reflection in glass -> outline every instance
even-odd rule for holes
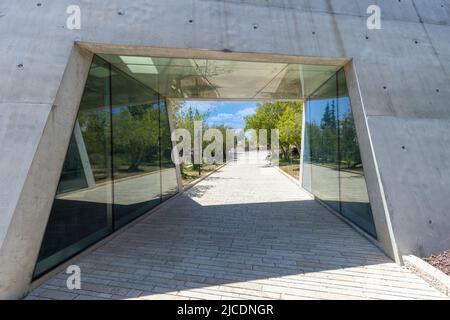
[[[177,191],[177,183],[174,165],[171,161],[170,153],[171,149],[170,131],[165,101],[159,94],[97,57],[94,57],[88,77],[61,174],[57,190],[35,269],[34,278],[41,275],[153,207]]]
[[[111,54],[101,54],[102,58],[147,86],[157,91],[166,98],[181,99],[239,99],[243,97],[252,97],[256,99],[289,99],[296,100],[311,94],[314,89],[321,84],[322,79],[330,78],[341,67],[334,65],[313,65],[267,62],[203,59],[195,59],[140,56],[122,56]],[[301,83],[299,74],[309,81]]]
[[[95,242],[110,232],[112,227],[111,222],[112,190],[109,166],[110,156],[110,142],[109,138],[110,126],[109,91],[109,66],[99,59],[94,59],[90,71],[83,96],[80,104],[80,108],[64,163],[59,184],[40,251],[34,275],[39,275]]]
[[[161,184],[162,198],[165,199],[176,193],[178,189],[175,166],[171,158],[172,147],[171,134],[167,109],[166,100],[161,98],[160,102],[160,106],[161,110],[160,115],[160,143],[161,147],[160,151],[161,161]]]
[[[309,101],[309,106],[311,114],[310,127],[311,158],[312,164],[312,188],[314,193],[317,197],[339,212],[339,177],[338,154],[337,123],[336,76],[333,76],[312,95]]]
[[[114,216],[116,228],[121,226],[155,206],[161,201],[160,177],[159,140],[159,98],[157,93],[128,76],[118,71],[111,77],[112,103],[113,169],[114,183]]]
[[[306,102],[305,121],[304,164],[302,186],[318,198],[349,219],[371,235],[376,237],[376,233],[367,190],[357,136],[345,79],[344,71],[340,70],[336,75],[331,78],[312,94]]]
[[[304,126],[303,150],[304,148],[303,157],[303,166],[301,170],[302,178],[302,186],[307,190],[312,193],[312,184],[311,177],[312,173],[311,154],[310,137],[311,125],[310,108],[309,104],[311,103],[309,99],[305,101],[304,116],[304,122],[305,128]]]
[[[340,132],[339,137],[340,154],[341,162],[340,168],[341,208],[341,213],[372,235],[376,235],[366,184],[356,131],[344,73],[342,69],[338,74],[339,86],[339,92],[338,96]]]

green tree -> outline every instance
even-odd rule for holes
[[[320,150],[321,151],[320,158],[322,163],[336,163],[337,159],[337,121],[334,100],[331,104],[327,102],[324,112],[320,125],[321,133]]]
[[[280,143],[280,147],[282,150],[285,159],[289,161],[289,152],[291,146],[295,146],[299,151],[301,147],[301,139],[302,113],[303,105],[301,104],[294,106],[289,103],[278,121],[279,137]]]
[[[357,139],[356,129],[354,123],[353,117],[351,111],[350,111],[344,115],[340,121],[341,128],[340,131],[340,145],[341,159],[349,169],[353,168],[362,163],[359,147]]]
[[[194,151],[194,122],[197,121],[202,123],[203,133],[208,127],[206,121],[210,114],[209,110],[205,112],[200,112],[196,109],[194,109],[190,106],[186,108],[186,103],[179,101],[171,101],[172,117],[174,121],[175,128],[183,129],[187,129],[191,136],[191,147]],[[202,141],[202,147],[205,148],[207,143],[208,142]],[[184,169],[181,163],[180,166],[182,173]],[[198,164],[193,167],[198,170]]]
[[[264,129],[268,130],[268,145],[271,146],[271,142],[270,129],[276,129],[278,125],[278,121],[286,108],[286,102],[276,102],[272,103],[267,103],[259,104],[254,115],[243,117],[246,123],[245,130],[251,129],[255,129],[259,137],[259,130]]]
[[[272,146],[270,131],[272,129],[280,129],[280,148],[285,159],[289,160],[290,147],[293,145],[297,146],[300,151],[301,139],[301,128],[303,103],[300,101],[277,101],[258,105],[255,115],[243,117],[246,123],[245,129],[255,129],[259,137],[259,130],[266,129],[268,133],[268,147]]]
[[[109,113],[106,109],[80,112],[78,116],[80,126],[83,133],[83,137],[90,156],[91,165],[94,167],[104,167],[105,163],[105,156],[108,144],[105,132],[106,128],[110,128],[110,120]]]
[[[113,114],[114,140],[114,151],[117,158],[128,163],[128,172],[140,171],[139,166],[143,160],[146,154],[157,154],[158,150],[159,136],[159,113],[158,109],[148,105],[140,105],[138,106],[128,106]]]

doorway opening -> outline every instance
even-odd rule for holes
[[[206,127],[224,131],[254,130],[243,134],[242,150],[249,150],[255,146],[258,151],[263,149],[259,141],[261,129],[278,131],[276,149],[274,136],[268,135],[268,162],[272,164],[274,157],[280,160],[275,163],[299,182],[301,186],[372,235],[376,235],[370,208],[355,128],[342,65],[314,65],[291,63],[179,58],[99,54],[93,60],[66,157],[35,270],[34,276],[38,277],[143,214],[181,190],[184,178],[186,184],[219,166],[221,162],[192,164],[177,166],[171,154],[173,146],[170,135],[179,128],[191,130],[190,125],[197,119]],[[225,138],[222,142],[224,159],[231,153]]]

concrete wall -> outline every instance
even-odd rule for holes
[[[84,46],[91,50],[141,52],[150,52],[152,47],[167,48],[204,49],[211,51],[185,50],[189,54],[203,56],[213,53],[216,57],[233,58],[233,52],[261,53],[272,59],[278,54],[303,57],[303,62],[331,58],[352,58],[352,64],[346,68],[347,77],[352,77],[351,94],[353,107],[358,118],[357,128],[366,171],[369,194],[374,208],[379,236],[386,250],[394,257],[401,253],[429,254],[450,247],[450,150],[449,146],[450,128],[450,0],[269,0],[190,0],[94,0],[17,0],[0,2],[0,211],[0,298],[19,297],[27,290],[55,190],[92,53],[73,47],[76,41],[110,45]],[[375,2],[382,8],[382,30],[366,30],[366,8]],[[81,30],[68,30],[65,26],[67,5],[78,4],[81,8]]]

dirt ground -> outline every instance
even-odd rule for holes
[[[287,173],[296,179],[299,179],[299,164],[280,164],[280,169]]]
[[[433,255],[424,259],[427,262],[436,268],[440,270],[448,275],[450,275],[450,250],[447,250],[437,255]]]

